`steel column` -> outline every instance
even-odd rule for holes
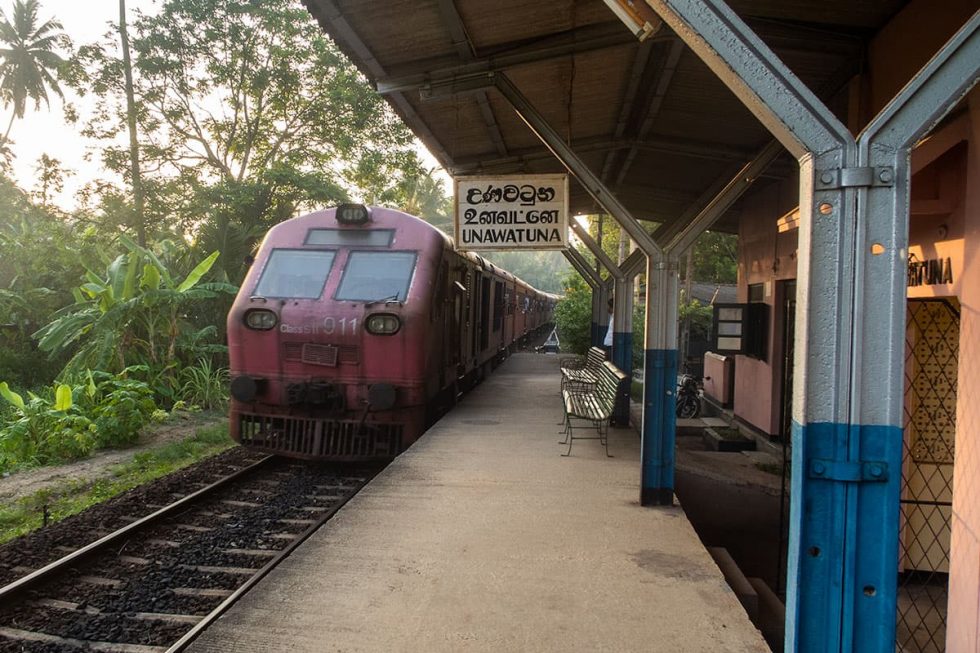
[[[591,267],[583,256],[574,248],[562,250],[564,256],[590,287],[594,289],[603,283],[603,281],[596,271]]]
[[[674,475],[674,450],[676,426],[675,411],[675,391],[677,379],[677,303],[678,283],[677,268],[662,260],[656,260],[650,257],[647,264],[644,385],[643,396],[643,426],[641,442],[641,505],[671,505],[673,501]]]
[[[641,505],[671,505],[673,492],[673,450],[675,430],[674,407],[674,391],[676,383],[676,318],[673,325],[666,324],[671,314],[677,316],[677,278],[675,269],[672,276],[666,272],[667,268],[661,248],[620,202],[576,155],[511,82],[505,75],[495,74],[494,78],[496,86],[537,136],[574,175],[590,195],[611,214],[648,257],[648,270],[654,267],[663,271],[663,278],[653,279],[648,275],[646,312],[644,406],[641,453]],[[655,286],[661,289],[651,296],[651,291]],[[672,303],[673,313],[658,308],[669,308]],[[669,298],[666,294],[671,287],[674,293]]]
[[[564,140],[548,123],[509,79],[505,74],[493,72],[490,76],[495,86],[508,101],[520,117],[562,164],[568,168],[587,192],[611,215],[648,256],[660,254],[660,248],[629,211],[576,154]]]
[[[796,372],[793,436],[794,448],[786,651],[894,652],[898,534],[898,480],[901,476],[902,326],[908,210],[908,148],[915,133],[921,134],[931,122],[919,119],[917,129],[906,129],[892,153],[880,153],[874,136],[862,137],[861,150],[846,130],[721,0],[646,0],[801,163],[799,269],[798,276]],[[922,104],[910,115],[938,117],[975,81],[980,56],[964,36],[956,49],[949,86],[921,92]],[[885,300],[865,301],[885,288],[891,293]],[[874,376],[874,401],[863,378]],[[892,162],[876,168],[872,159],[881,156]],[[921,80],[935,74],[927,67]],[[976,33],[976,15],[968,29]]]
[[[604,347],[604,343],[609,321],[608,304],[610,285],[617,285],[623,276],[619,268],[605,253],[600,246],[591,236],[586,229],[573,219],[570,223],[572,231],[610,274],[609,283],[603,282],[604,293],[598,298],[594,293],[593,300],[593,346]],[[619,303],[619,298],[614,296],[614,305]],[[596,299],[601,299],[601,303],[597,303]],[[615,311],[614,313],[614,329],[615,327]]]
[[[892,598],[896,593],[898,550],[892,537],[882,538],[882,532],[898,534],[902,464],[906,288],[911,170],[910,159],[911,147],[927,134],[980,79],[980,14],[979,10],[858,136],[858,167],[874,174],[872,186],[858,188],[856,255],[858,271],[854,300],[855,321],[853,350],[858,361],[850,404],[859,424],[889,424],[885,427],[864,427],[860,437],[851,439],[850,457],[855,460],[884,460],[893,473],[883,482],[858,484],[853,502],[858,518],[853,526],[856,543],[852,565],[854,572],[844,589],[856,598],[848,630],[852,631],[853,650],[868,650],[862,642],[881,642],[883,650],[894,647],[896,610]],[[879,309],[869,313],[866,307],[880,302]]]

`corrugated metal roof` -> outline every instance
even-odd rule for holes
[[[635,40],[601,0],[570,0],[566,2],[534,2],[519,0],[304,0],[313,15],[370,80],[385,89],[390,103],[450,172],[458,174],[562,171],[562,167],[499,94],[491,90],[422,101],[418,88],[432,78],[501,69],[638,218],[668,222],[678,217],[736,163],[745,163],[772,138],[722,83],[665,27],[643,45]],[[770,0],[732,0],[731,5],[803,81],[825,99],[834,95],[860,66],[868,39],[906,4],[906,0]],[[597,209],[592,198],[572,182],[572,210],[591,213]],[[734,232],[737,206],[717,227]],[[771,175],[789,174],[791,165],[777,165]]]

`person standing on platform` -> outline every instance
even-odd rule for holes
[[[612,297],[608,301],[608,326],[603,343],[603,349],[606,351],[607,357],[611,359],[614,334],[614,301]]]

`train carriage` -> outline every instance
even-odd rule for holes
[[[432,420],[455,401],[460,392],[481,379],[516,346],[551,321],[556,298],[536,290],[475,254],[455,252],[452,239],[418,218],[390,209],[349,204],[285,221],[269,230],[227,318],[231,373],[231,434],[238,442],[257,449],[308,459],[348,460],[392,458],[418,438]]]

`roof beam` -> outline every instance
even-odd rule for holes
[[[463,62],[472,62],[475,57],[475,49],[466,31],[465,26],[453,0],[437,0],[440,12],[452,38],[452,43]],[[478,104],[480,112],[490,136],[499,155],[504,156],[508,154],[503,137],[489,101],[488,95],[485,89],[475,92],[475,98]]]
[[[632,108],[646,70],[650,62],[651,52],[653,48],[651,41],[644,41],[640,45],[635,54],[628,84],[621,103],[619,115],[614,135],[614,139],[620,139],[624,135]],[[607,154],[599,177],[605,182],[609,177],[617,154],[617,150],[610,150]]]
[[[719,161],[734,161],[743,162],[752,157],[752,150],[722,145],[710,142],[660,137],[637,143],[629,139],[611,139],[599,137],[578,140],[574,143],[576,151],[582,153],[610,150],[623,150],[636,146],[639,151],[666,153],[678,156]],[[528,162],[554,159],[553,154],[542,147],[512,149],[509,157],[495,157],[492,153],[457,159],[453,171],[458,172],[506,166],[513,166]]]
[[[649,101],[644,119],[637,133],[637,142],[641,141],[650,131],[660,110],[684,49],[684,43],[678,40],[672,43],[668,54],[660,73],[656,88]],[[621,186],[640,148],[634,145],[628,151],[613,185],[614,189]]]
[[[382,94],[415,90],[431,82],[475,73],[503,71],[516,66],[549,60],[611,47],[635,46],[636,40],[625,30],[619,21],[594,24],[536,39],[530,44],[523,41],[502,46],[490,55],[477,57],[461,65],[455,58],[449,59],[444,57],[409,63],[402,66],[392,76],[374,75],[378,92]],[[663,40],[676,38],[666,29],[647,40]]]

